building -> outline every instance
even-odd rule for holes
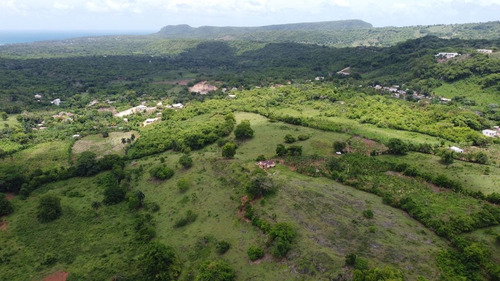
[[[256,163],[260,168],[265,169],[276,167],[274,166],[276,165],[274,161],[268,160],[264,160],[266,161],[260,161]]]
[[[489,54],[493,53],[493,50],[487,49],[478,49],[475,51],[482,53]]]
[[[51,103],[57,106],[59,106],[61,102],[61,100],[59,99],[53,99],[55,100],[51,101]]]
[[[451,146],[450,149],[451,150],[457,153],[463,153],[463,149],[457,148],[459,147]]]
[[[146,126],[151,124],[159,120],[159,118],[150,118],[146,119],[143,123],[143,126]]]
[[[35,94],[34,97],[35,99],[40,100],[42,97],[43,96],[39,94]]]
[[[175,108],[180,109],[184,108],[184,105],[181,103],[175,103],[177,104],[172,104],[172,107]]]
[[[482,133],[484,136],[491,137],[496,137],[498,136],[498,132],[495,130],[486,129],[482,131]]]
[[[456,57],[460,55],[459,53],[450,53],[442,52],[435,55],[436,58],[446,59],[450,59]]]

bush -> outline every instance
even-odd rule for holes
[[[391,138],[387,144],[388,150],[389,153],[399,155],[405,155],[409,150],[409,149],[408,145],[401,140],[396,138]]]
[[[193,159],[188,155],[187,154],[183,154],[179,159],[179,164],[181,164],[184,168],[188,168],[192,167],[193,163]]]
[[[221,255],[225,253],[229,250],[231,245],[228,242],[224,241],[220,241],[215,244],[216,249],[217,253]]]
[[[183,193],[187,191],[189,189],[190,185],[189,181],[185,178],[182,178],[177,181],[177,187],[180,192]]]
[[[256,246],[249,246],[251,247],[247,250],[247,254],[250,260],[253,261],[257,260],[263,257],[264,257],[265,254],[264,250]]]
[[[154,242],[149,244],[147,248],[143,254],[140,258],[140,263],[143,274],[149,280],[168,281],[173,280],[177,280],[181,272],[181,263],[177,255],[172,247],[166,246],[160,243]]]
[[[197,217],[197,213],[196,215],[192,210],[188,210],[185,215],[185,216],[179,219],[175,222],[174,227],[178,228],[181,227],[185,226],[195,221]]]
[[[150,170],[150,175],[155,178],[158,179],[163,180],[170,179],[174,174],[174,170],[168,167],[164,166],[156,166]]]
[[[0,193],[0,217],[2,216],[11,214],[14,211],[13,206],[11,202],[7,200],[7,199],[5,195],[6,194]]]
[[[346,147],[346,142],[339,141],[335,141],[333,144],[333,148],[335,152],[343,152]]]
[[[275,193],[277,188],[276,187],[273,182],[272,179],[264,175],[259,175],[255,176],[247,186],[246,189],[246,193],[253,199]]]
[[[296,142],[296,138],[292,135],[290,134],[286,134],[288,135],[285,135],[284,139],[285,143],[292,143]]]
[[[372,210],[368,209],[363,211],[363,215],[364,217],[369,219],[373,218],[374,214],[373,214]]]
[[[294,156],[298,156],[302,155],[302,146],[294,145],[290,145],[286,150],[287,155]]]
[[[263,155],[260,155],[254,160],[258,162],[259,161],[265,161],[266,159],[267,158]]]
[[[226,158],[233,158],[236,152],[236,144],[232,142],[227,142],[222,148],[222,156]]]
[[[273,226],[269,232],[269,234],[271,241],[271,245],[270,250],[273,255],[279,258],[285,257],[288,252],[291,248],[291,245],[296,236],[296,232],[294,228],[290,224],[286,223],[278,223]]]
[[[99,171],[99,167],[98,163],[96,159],[96,154],[92,152],[86,151],[79,156],[76,162],[76,175],[79,176],[89,176],[97,174]]]
[[[234,281],[236,276],[234,271],[229,264],[221,260],[216,260],[214,261],[207,261],[201,264],[200,269],[199,267],[199,272],[196,278],[196,281]]]
[[[237,125],[234,132],[236,139],[245,139],[252,138],[254,134],[254,132],[252,128],[250,126],[250,121],[248,120],[242,120],[240,124]]]
[[[39,204],[37,208],[37,217],[40,222],[44,223],[52,221],[60,217],[62,213],[62,210],[60,202],[60,198],[55,196],[49,195],[44,195],[40,200]]]
[[[308,135],[302,135],[304,134],[298,136],[298,138],[299,141],[304,141],[310,138],[310,136]]]
[[[276,148],[276,154],[281,157],[286,155],[287,151],[284,145],[282,144],[278,144]]]

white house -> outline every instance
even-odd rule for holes
[[[181,109],[185,106],[181,103],[175,103],[177,104],[172,104],[173,109],[174,108]]]
[[[148,118],[150,119],[146,119],[143,123],[143,126],[146,126],[151,124],[159,120],[159,118]]]
[[[42,97],[43,96],[39,94],[35,94],[34,97],[35,99],[40,100]]]
[[[482,131],[482,134],[488,137],[497,137],[498,135],[497,131],[488,129],[486,129]]]
[[[435,57],[438,58],[450,59],[460,55],[459,53],[450,53],[443,52],[436,54]]]
[[[489,54],[493,53],[493,50],[487,49],[478,49],[475,51],[482,53]]]
[[[463,153],[463,149],[457,148],[459,147],[451,146],[450,149],[451,150],[457,153]]]
[[[61,102],[61,100],[59,99],[53,99],[55,100],[51,101],[51,103],[57,106],[59,106]]]

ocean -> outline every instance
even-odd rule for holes
[[[151,34],[156,31],[23,31],[4,31],[0,30],[0,45],[19,43],[27,43],[39,41],[56,40],[60,40],[78,37],[94,36],[115,35],[142,35]]]

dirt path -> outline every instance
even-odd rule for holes
[[[8,200],[10,201],[14,199],[16,196],[14,193],[4,193],[7,199]]]
[[[69,274],[70,273],[62,271],[58,271],[44,278],[43,281],[66,281],[66,279]]]
[[[5,221],[0,221],[0,231],[6,231],[8,228],[9,222]]]

